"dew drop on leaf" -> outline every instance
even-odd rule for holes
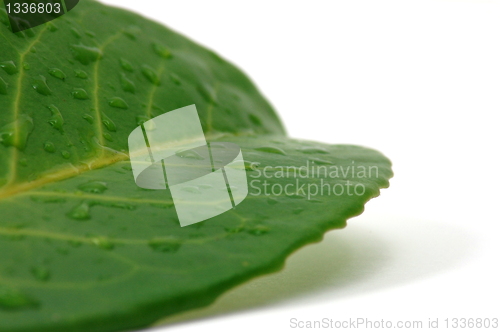
[[[82,100],[86,100],[89,99],[89,95],[88,95],[87,91],[82,88],[75,88],[72,92],[72,96],[76,99]]]
[[[292,210],[292,213],[296,215],[297,215],[303,212],[304,210],[304,208],[296,208]]]
[[[120,79],[121,86],[123,90],[123,91],[133,93],[135,93],[136,89],[135,84],[129,79],[127,77],[124,73],[122,73]]]
[[[148,81],[155,85],[159,86],[160,84],[160,79],[154,69],[147,65],[142,65],[141,67],[141,71]]]
[[[93,193],[100,194],[105,192],[108,188],[107,184],[104,182],[96,181],[92,181],[94,182],[91,182],[79,185],[78,188],[80,190],[89,193]]]
[[[115,247],[114,246],[113,242],[109,239],[105,237],[95,237],[91,239],[92,243],[93,243],[98,247],[105,250],[111,250]]]
[[[122,98],[118,97],[114,97],[109,100],[109,104],[111,107],[123,109],[128,109],[129,106],[128,105]]]
[[[49,105],[48,107],[52,114],[51,118],[48,122],[53,128],[61,132],[62,134],[63,130],[64,120],[61,113],[58,108],[54,105]]]
[[[197,90],[201,95],[204,99],[207,102],[211,104],[217,104],[216,95],[215,89],[212,86],[205,84],[197,86]]]
[[[328,152],[326,149],[319,147],[304,147],[296,150],[305,154],[328,154]]]
[[[127,60],[123,58],[121,58],[120,61],[120,65],[122,68],[123,69],[129,72],[133,72],[133,68],[131,63]]]
[[[275,205],[279,203],[279,202],[276,198],[270,197],[268,198],[267,199],[267,203],[270,205]]]
[[[181,158],[191,159],[198,160],[202,160],[206,159],[204,158],[197,152],[190,149],[184,150],[185,149],[177,151],[176,150],[176,155]]]
[[[262,126],[262,122],[260,118],[253,114],[250,114],[249,117],[250,120],[254,125],[258,126]]]
[[[269,227],[262,225],[257,225],[247,229],[246,232],[252,235],[259,236],[259,235],[263,235],[269,232],[270,231]]]
[[[137,126],[141,126],[142,125],[146,122],[150,120],[150,118],[146,116],[137,116],[136,119]]]
[[[48,141],[44,143],[44,149],[45,151],[50,153],[54,153],[56,149],[55,150],[55,146],[53,142]]]
[[[82,37],[82,34],[75,28],[71,28],[70,31],[74,37],[78,38],[79,39],[83,38]]]
[[[33,82],[32,87],[40,94],[46,96],[51,95],[51,91],[47,83],[46,77],[42,75],[39,75],[33,79]]]
[[[133,25],[131,25],[124,29],[123,33],[132,40],[136,40],[138,35],[143,31],[137,26]]]
[[[333,162],[318,158],[309,158],[309,160],[315,164],[322,165],[333,165],[336,163],[333,163]]]
[[[19,72],[14,62],[12,61],[3,61],[5,62],[0,62],[0,68],[2,68],[7,74],[12,75],[13,75]]]
[[[113,136],[112,138],[111,134],[107,133],[104,133],[103,136],[107,141],[112,142],[114,141]]]
[[[90,213],[90,207],[88,203],[86,202],[82,202],[71,210],[67,215],[68,217],[72,219],[81,221],[85,220],[89,220],[91,218]]]
[[[90,124],[93,124],[94,123],[94,119],[91,115],[87,114],[85,114],[81,117],[84,119]]]
[[[52,23],[53,22],[49,22],[45,24],[47,24],[47,29],[51,32],[56,32],[58,29],[59,28]]]
[[[60,69],[57,68],[53,68],[49,70],[49,74],[54,77],[59,79],[64,80],[66,78],[66,74]]]
[[[201,193],[200,189],[196,186],[186,186],[182,188],[182,192],[183,191],[195,194],[201,194]]]
[[[155,238],[149,241],[148,243],[149,247],[158,252],[171,253],[178,251],[182,244],[181,240],[172,237],[170,238]]]
[[[104,113],[101,113],[102,121],[102,122],[107,129],[112,132],[116,132],[117,128],[116,124]]]
[[[87,65],[98,60],[102,57],[102,51],[99,49],[95,47],[86,46],[81,44],[77,45],[71,45],[70,47],[74,57],[77,60],[81,63],[85,65]]]
[[[23,115],[19,115],[17,120],[1,128],[0,129],[0,143],[7,147],[12,146],[16,147],[20,150],[24,150],[27,142],[28,137],[34,129],[33,119],[27,115],[21,114]],[[17,130],[17,136],[16,133],[16,128]]]
[[[162,45],[158,43],[153,43],[153,49],[156,54],[161,57],[166,59],[172,57],[172,55],[169,49],[163,45]]]
[[[256,171],[260,164],[259,162],[253,162],[245,160],[244,163],[245,170],[254,171]]]
[[[82,79],[86,79],[88,78],[88,74],[85,71],[81,70],[75,70],[75,76],[78,78]]]
[[[64,159],[70,159],[71,155],[70,152],[69,152],[65,150],[61,152],[62,155]]]
[[[275,147],[267,146],[263,146],[265,147],[260,147],[255,149],[255,150],[263,152],[271,153],[275,154],[286,155],[286,153],[283,149]]]
[[[179,76],[174,73],[170,73],[169,76],[172,82],[177,85],[181,85],[181,80]]]
[[[9,311],[23,310],[33,308],[37,308],[39,305],[38,301],[24,293],[15,288],[8,286],[4,285],[0,285],[0,308]]]

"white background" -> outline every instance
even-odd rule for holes
[[[350,220],[347,229],[329,232],[323,242],[306,247],[291,256],[282,272],[256,279],[225,294],[213,306],[172,317],[153,331],[292,331],[290,319],[306,320],[366,318],[375,321],[423,320],[425,328],[429,318],[438,319],[443,331],[445,318],[500,318],[499,201],[498,114],[500,103],[500,2],[496,1],[355,0],[333,1],[199,1],[107,0],[103,2],[128,8],[161,22],[218,52],[248,73],[276,108],[291,136],[331,143],[351,143],[377,148],[393,160],[395,176],[389,189],[367,204],[364,215]]]

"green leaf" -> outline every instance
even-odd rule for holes
[[[321,144],[287,138],[278,118],[270,106],[244,74],[214,53],[195,44],[179,34],[135,14],[89,1],[82,1],[75,9],[63,17],[31,30],[15,34],[9,31],[4,10],[0,12],[0,213],[0,331],[118,331],[148,326],[163,317],[211,303],[224,291],[255,276],[279,270],[290,253],[305,244],[320,240],[327,230],[345,227],[346,219],[361,213],[365,202],[379,194],[379,188],[386,188],[392,174],[389,160],[376,151],[354,146]],[[235,209],[200,223],[181,229],[169,191],[142,190],[134,182],[127,153],[127,137],[133,129],[153,117],[196,103],[207,140],[237,143],[243,151],[250,188],[248,197]],[[316,187],[325,192],[313,194]],[[289,193],[277,191],[289,187]]]

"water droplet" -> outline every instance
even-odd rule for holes
[[[0,68],[3,68],[6,73],[10,75],[16,74],[18,71],[18,70],[14,62],[12,61],[6,61],[4,62],[0,62]]]
[[[149,241],[148,245],[151,248],[155,251],[160,252],[166,252],[173,253],[177,251],[178,251],[182,244],[181,240],[173,237],[169,237],[171,238],[155,238]]]
[[[83,38],[82,37],[82,34],[76,29],[75,28],[71,28],[70,31],[72,34],[74,36],[79,39]]]
[[[182,149],[184,150],[180,150],[175,153],[178,157],[190,159],[200,160],[204,160],[206,158],[204,158],[197,152],[191,149],[186,149],[188,150]]]
[[[172,82],[177,85],[181,85],[181,81],[179,77],[179,76],[174,73],[170,73],[169,76]]]
[[[97,35],[93,32],[88,30],[84,32],[86,33],[85,34],[90,37],[93,38]]]
[[[199,85],[197,86],[197,90],[205,100],[206,101],[211,104],[217,104],[216,96],[216,92],[215,90],[212,86],[204,84],[205,85]]]
[[[95,204],[108,207],[114,208],[118,208],[127,210],[131,211],[136,210],[137,207],[135,205],[127,203],[115,202],[95,202]]]
[[[249,117],[250,121],[255,125],[258,126],[262,126],[262,122],[260,118],[252,114],[250,114]]]
[[[136,118],[136,122],[138,126],[140,126],[144,124],[146,122],[150,120],[150,118],[146,116],[137,116]]]
[[[147,65],[142,65],[141,67],[141,71],[148,81],[155,85],[159,86],[160,84],[160,79],[154,69]]]
[[[112,132],[116,132],[117,128],[115,123],[104,113],[101,113],[102,121],[102,122],[107,129]]]
[[[75,75],[77,78],[86,79],[88,78],[88,74],[84,71],[82,70],[75,70]]]
[[[28,160],[25,158],[23,158],[19,160],[19,164],[24,167],[28,166]]]
[[[54,32],[58,30],[58,27],[53,24],[52,22],[47,22],[49,23],[45,23],[47,24],[47,28],[49,31]]]
[[[255,162],[247,161],[245,159],[244,164],[245,170],[256,171],[260,164],[259,162]]]
[[[263,235],[269,232],[269,227],[262,225],[256,225],[246,230],[249,234],[256,235],[256,236]]]
[[[0,77],[0,94],[7,95],[8,84]]]
[[[56,68],[53,68],[49,70],[49,74],[52,76],[62,80],[64,80],[66,77],[65,73],[60,69]]]
[[[305,154],[328,154],[328,152],[326,149],[319,147],[304,147],[296,150]]]
[[[21,310],[33,308],[37,308],[39,305],[38,301],[24,293],[15,288],[8,286],[4,285],[0,285],[0,308],[6,310],[10,310],[14,311],[17,310]]]
[[[81,88],[75,88],[74,90],[73,88],[72,94],[75,99],[84,100],[85,100],[89,99],[89,95],[88,95],[87,91]]]
[[[104,182],[95,181],[93,182],[86,183],[78,186],[78,189],[85,192],[90,193],[100,194],[105,192],[108,188],[107,184]]]
[[[50,278],[50,270],[46,267],[41,266],[37,267],[33,267],[31,270],[32,275],[38,280],[44,282],[48,281]]]
[[[0,129],[0,143],[7,147],[12,146],[24,151],[27,141],[28,137],[33,130],[34,126],[32,118],[26,115],[22,114],[19,115],[17,120],[5,126]],[[17,138],[16,135],[16,127],[17,129]]]
[[[120,79],[121,84],[122,88],[125,92],[135,93],[136,89],[135,84],[129,79],[127,77],[124,73],[122,73]]]
[[[157,43],[153,43],[153,49],[156,54],[163,58],[171,58],[172,56],[172,55],[169,49],[163,45]]]
[[[54,153],[56,149],[54,143],[53,143],[49,141],[48,141],[44,143],[44,149],[45,151],[50,153]]]
[[[31,68],[29,64],[30,63],[25,63],[24,62],[23,67],[25,70],[30,70]]]
[[[91,218],[90,213],[90,207],[88,203],[84,202],[83,202],[77,206],[70,211],[67,215],[68,217],[72,219],[81,221],[85,220],[89,220]]]
[[[32,47],[30,51],[31,53],[36,54],[37,53],[37,49],[34,47]]]
[[[100,248],[106,250],[111,250],[115,247],[114,246],[113,242],[109,239],[105,237],[96,237],[91,239],[92,243],[93,243]]]
[[[62,133],[63,131],[64,120],[61,113],[58,108],[54,105],[53,105],[48,106],[48,107],[52,114],[51,118],[48,122],[52,127],[56,129]]]
[[[264,147],[260,147],[255,149],[255,150],[264,152],[278,154],[282,155],[286,155],[285,151],[281,149],[276,147],[266,146]]]
[[[32,87],[40,94],[46,96],[51,95],[51,91],[47,84],[46,76],[40,75],[33,79],[33,82]]]
[[[111,134],[108,133],[104,133],[103,136],[107,141],[111,142],[115,141],[114,140],[111,135]]]
[[[130,72],[133,72],[133,68],[131,63],[125,59],[123,58],[121,58],[120,61],[120,65],[122,68],[123,69]]]
[[[128,105],[122,98],[116,97],[114,97],[109,100],[109,104],[111,107],[123,109],[128,109],[129,106]]]
[[[276,198],[270,197],[267,199],[267,203],[270,205],[275,205],[279,203],[279,202]]]
[[[70,159],[71,155],[70,152],[69,152],[65,150],[61,152],[62,155],[64,159]]]
[[[81,117],[84,119],[90,124],[93,124],[94,123],[94,119],[91,115],[87,114],[85,114]]]
[[[130,26],[129,26],[123,30],[123,33],[132,40],[136,40],[138,35],[139,35],[142,31],[138,26],[132,25]]]
[[[309,158],[310,161],[314,162],[314,164],[323,165],[333,165],[336,164],[330,161],[325,160],[317,158]]]
[[[292,210],[292,213],[296,215],[297,215],[303,212],[304,210],[304,208],[296,208]]]
[[[194,194],[201,194],[201,193],[200,189],[196,186],[186,186],[182,188],[182,192],[183,191]],[[227,190],[227,188],[224,189]]]
[[[102,51],[99,49],[95,47],[91,47],[80,44],[78,45],[72,45],[70,46],[74,56],[76,60],[85,65],[87,65],[91,63],[96,61],[102,57]]]

